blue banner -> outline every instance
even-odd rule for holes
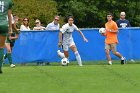
[[[35,62],[39,61],[44,62],[58,62],[61,60],[58,56],[57,54],[58,46],[58,37],[59,31],[21,31],[19,38],[16,42],[12,53],[13,57],[13,61],[14,63],[31,62]],[[77,31],[74,32],[73,35],[74,40],[80,54],[83,61],[104,60],[106,60],[105,51],[104,47],[105,47],[104,43],[105,37],[100,35],[98,31],[100,29],[82,29],[82,31],[87,38],[89,42],[87,43],[83,41],[83,39]],[[140,36],[139,31],[140,33],[140,28],[127,28],[125,29],[120,29],[118,35],[119,43],[117,47],[118,52],[119,52],[128,59],[140,59]],[[70,55],[69,60],[72,61],[76,60],[74,53],[71,50],[69,51]],[[118,59],[118,58],[111,54],[112,58],[114,59]]]

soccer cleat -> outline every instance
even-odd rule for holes
[[[81,67],[84,65],[80,64],[78,65]]]
[[[45,65],[51,65],[50,62],[46,62],[48,63],[45,63]]]
[[[11,64],[10,67],[13,68],[16,66],[13,64]]]
[[[129,60],[134,63],[136,61],[133,59]]]
[[[123,60],[121,60],[121,64],[126,64],[126,61],[125,56]]]
[[[2,70],[0,70],[0,74],[4,73],[2,71]]]
[[[112,62],[108,62],[109,65],[112,65]]]

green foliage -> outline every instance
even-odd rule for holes
[[[106,21],[106,15],[108,12],[112,12],[114,15],[114,21],[115,21],[120,18],[118,17],[121,15],[119,15],[121,11],[125,11],[127,16],[126,17],[130,22],[132,26],[140,26],[140,4],[139,0],[56,0],[57,3],[58,1],[58,10],[60,13],[60,15],[65,16],[72,15],[74,16],[76,21],[74,22],[80,27],[103,27]]]
[[[36,19],[40,19],[42,23],[45,26],[50,22],[52,21],[54,17],[57,13],[58,12],[56,6],[57,8],[57,3],[55,1],[51,0],[13,0],[14,3],[13,12],[15,14],[22,18],[26,17],[30,19],[30,26],[32,27],[34,26],[34,22]]]
[[[118,18],[119,20],[120,13],[121,11],[125,11],[126,13],[126,20],[127,18],[130,22],[132,26],[140,26],[140,1],[138,0],[13,0],[14,4],[14,7],[13,12],[22,18],[26,17],[30,18],[30,23],[32,28],[34,25],[34,20],[38,18],[39,19],[41,20],[45,27],[50,21],[51,23],[54,17],[54,16],[58,14],[61,15],[61,19],[60,23],[63,24],[64,22],[64,18],[68,16],[69,15],[73,15],[75,18],[75,23],[78,27],[82,28],[95,27],[104,27],[104,25],[106,21],[106,15],[109,11],[113,13],[114,15],[114,20],[115,22]]]

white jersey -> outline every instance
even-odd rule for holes
[[[67,51],[69,46],[70,48],[72,45],[76,45],[75,44],[73,40],[72,33],[74,30],[79,30],[76,25],[72,24],[72,25],[71,27],[68,23],[64,25],[63,25],[61,30],[60,30],[63,34],[63,47],[65,51]]]
[[[75,24],[71,24],[73,25],[71,27],[68,23],[64,25],[63,24],[61,32],[63,33],[64,37],[63,36],[63,41],[68,41],[72,39],[73,39],[72,34],[73,31],[75,30],[79,30]]]

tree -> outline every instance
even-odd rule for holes
[[[140,26],[140,4],[139,0],[55,0],[58,4],[58,10],[60,14],[61,15],[65,17],[65,16],[72,15],[74,16],[76,20],[75,23],[76,24],[80,27],[103,27],[106,21],[106,15],[108,12],[112,12],[114,15],[114,20],[115,22],[118,18],[119,20],[120,13],[121,11],[125,11],[127,16],[126,17],[130,22],[132,26]]]
[[[13,12],[15,14],[22,18],[27,17],[30,19],[30,24],[32,28],[34,25],[35,18],[36,19],[40,19],[41,21],[44,25],[45,26],[50,22],[53,20],[54,16],[58,14],[57,7],[57,3],[55,1],[51,0],[13,0],[14,3]]]

